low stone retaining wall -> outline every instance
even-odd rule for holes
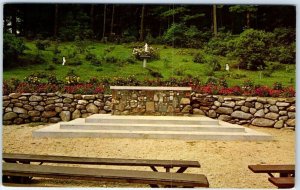
[[[136,86],[111,86],[112,94],[112,105],[113,103],[112,114],[115,115],[178,115],[189,115],[191,108],[190,103],[191,91],[191,87],[158,87]]]
[[[93,114],[98,113],[109,113],[111,110],[111,96],[109,95],[98,94],[96,95],[65,94],[55,93],[12,93],[7,96],[3,96],[3,124],[18,124],[34,122],[48,122],[55,123],[61,121],[67,121],[78,118],[83,117],[87,117]]]
[[[232,123],[241,124],[251,124],[256,126],[265,127],[273,127],[277,128],[288,127],[295,127],[295,114],[296,116],[295,98],[275,98],[253,97],[231,96],[205,95],[193,93],[191,98],[192,114],[205,115],[211,118],[215,118]]]
[[[113,96],[116,96],[117,102],[114,102],[114,114],[127,115],[131,114],[142,115],[146,113],[150,115],[203,115],[232,123],[241,124],[250,124],[263,127],[273,127],[277,128],[288,127],[295,127],[295,114],[296,116],[295,98],[274,98],[254,97],[232,96],[207,95],[199,94],[192,92],[173,89],[168,91],[161,91],[157,89],[156,93],[149,91],[139,91],[133,90],[126,93],[113,91]],[[111,113],[113,105],[112,102],[112,96],[100,94],[94,95],[89,95],[50,93],[13,93],[3,97],[3,124],[19,124],[33,122],[48,122],[55,123],[61,121],[67,121],[82,117],[84,118],[96,113]]]

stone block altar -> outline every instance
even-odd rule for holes
[[[185,115],[189,115],[192,110],[190,103],[192,87],[160,87],[138,86],[111,86],[110,88],[112,91],[112,115],[170,115],[176,115],[180,116]]]

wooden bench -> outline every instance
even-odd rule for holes
[[[270,182],[279,188],[289,188],[294,187],[295,165],[249,165],[248,167],[252,172],[257,173],[266,173],[270,176],[268,179]],[[278,177],[273,175],[273,174],[277,173]]]
[[[122,170],[109,169],[89,168],[75,167],[57,166],[39,165],[27,164],[7,163],[3,163],[3,175],[9,177],[13,176],[36,177],[64,179],[89,180],[128,183],[148,184],[152,187],[159,187],[159,185],[163,186],[172,187],[209,187],[208,181],[205,175],[199,174],[172,173],[160,172],[144,171]]]
[[[169,173],[171,168],[177,167],[179,168],[175,173],[183,173],[186,169],[190,167],[195,168],[200,168],[200,165],[198,161],[193,161],[171,160],[161,160],[139,159],[129,159],[107,158],[102,158],[80,157],[59,156],[49,155],[41,155],[21,154],[7,153],[3,153],[3,161],[11,163],[15,163],[19,162],[20,163],[29,164],[33,162],[40,162],[40,164],[45,163],[52,163],[75,164],[99,165],[107,165],[130,166],[149,166],[153,171],[158,172],[157,167],[163,167],[167,170],[165,171]]]
[[[284,177],[291,176],[295,175],[295,165],[249,165],[248,167],[252,172],[257,173],[265,173],[269,174],[270,177],[274,177],[275,176],[271,173],[278,173],[280,177]]]
[[[295,185],[295,178],[293,177],[270,177],[269,180],[270,182],[279,188],[293,188]]]

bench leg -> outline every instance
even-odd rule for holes
[[[188,168],[186,167],[182,167],[178,169],[176,173],[182,173]]]
[[[154,172],[158,172],[158,171],[154,166],[150,166],[150,167]]]
[[[156,184],[149,184],[151,188],[158,188],[160,187]]]
[[[166,170],[166,172],[170,172],[170,167],[164,167]]]

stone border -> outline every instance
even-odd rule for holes
[[[190,87],[173,87],[159,86],[155,87],[143,86],[110,86],[110,89],[113,90],[147,90],[164,91],[190,91],[193,89]]]

